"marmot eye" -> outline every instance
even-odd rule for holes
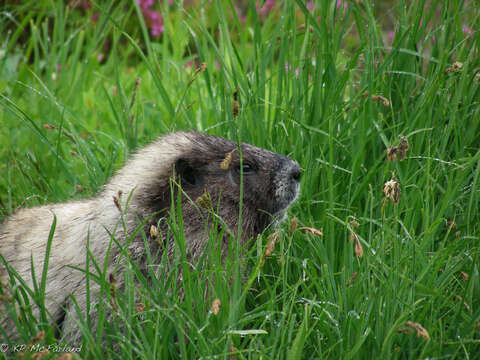
[[[255,167],[250,163],[246,161],[243,161],[242,166],[243,174],[246,175],[254,174],[256,171]],[[240,164],[238,164],[237,166],[237,170],[240,174]]]

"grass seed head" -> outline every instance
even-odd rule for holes
[[[146,308],[145,304],[143,303],[136,303],[135,305],[136,311],[140,313],[140,312],[144,312]]]
[[[211,208],[212,204],[211,197],[207,190],[204,190],[204,192],[201,196],[196,199],[195,203],[200,207],[208,210],[209,209]]]
[[[470,312],[471,312],[471,309],[467,302],[463,300],[463,299],[460,295],[456,295],[455,298],[460,301],[463,302],[464,307]]]
[[[265,252],[264,257],[265,258],[269,256],[273,253],[275,246],[275,245],[279,240],[280,237],[278,232],[273,232],[275,233],[270,234],[267,239],[268,241]]]
[[[234,153],[236,149],[234,149],[228,153],[227,154],[222,162],[221,161],[220,168],[223,170],[228,170],[229,167],[231,163],[233,154]]]
[[[122,192],[123,191],[119,190],[117,195],[115,196],[114,194],[113,199],[114,203],[117,208],[120,212],[122,211],[120,201],[121,198]]]
[[[392,171],[392,178],[388,181],[385,183],[383,191],[385,195],[386,199],[390,199],[395,205],[398,205],[400,198],[401,192],[400,185],[394,173]]]
[[[158,236],[158,230],[156,226],[152,224],[150,228],[150,234],[151,238],[156,239]]]
[[[70,353],[64,353],[60,355],[53,360],[73,360],[74,358],[72,354]]]
[[[465,272],[464,271],[460,271],[460,273],[464,281],[467,281],[469,279],[469,275]]]
[[[38,332],[32,339],[30,343],[32,345],[44,340],[45,336],[45,332],[46,331],[42,330]]]
[[[389,162],[393,162],[396,158],[397,154],[396,156],[398,150],[396,146],[392,146],[387,148],[387,158]]]
[[[237,117],[240,111],[240,106],[238,100],[238,93],[239,89],[237,86],[237,88],[233,94],[233,98],[232,111],[234,117]]]
[[[410,321],[408,321],[407,320],[406,325],[414,329],[417,333],[417,337],[421,337],[427,340],[431,338],[430,337],[428,331],[419,323],[414,322]]]
[[[42,359],[50,355],[50,351],[48,349],[44,349],[40,351],[33,354],[30,359]]]
[[[289,235],[292,236],[295,231],[298,227],[298,220],[295,216],[294,218],[292,218],[289,224]]]
[[[363,248],[360,242],[359,238],[355,233],[355,242],[354,249],[355,253],[358,258],[362,258],[364,253],[363,252]]]
[[[358,228],[359,226],[359,224],[357,220],[353,219],[354,220],[349,221],[350,229],[350,233],[349,240],[350,242],[354,242],[355,238],[359,238],[358,237],[355,232],[354,232],[352,228]]]
[[[218,315],[219,312],[221,307],[221,302],[219,298],[216,298],[212,303],[211,307],[211,311],[214,315]]]
[[[457,73],[462,70],[463,66],[463,63],[456,61],[447,69],[445,71],[447,74],[452,73]]]
[[[53,360],[73,360],[74,358],[72,354],[70,353],[64,353],[60,355]]]
[[[308,232],[316,236],[323,236],[323,232],[317,229],[310,227],[300,227],[299,230],[304,230],[302,231]]]
[[[346,285],[347,287],[351,286],[351,285],[355,280],[358,274],[358,272],[354,272],[351,276],[349,280],[348,280]]]
[[[410,147],[407,138],[404,136],[400,136],[400,142],[397,148],[398,150],[398,159],[402,162],[405,158],[408,151]]]
[[[390,101],[386,98],[380,95],[372,95],[372,101],[376,102],[380,102],[386,107],[390,107]]]
[[[234,360],[238,358],[237,357],[238,350],[234,345],[232,342],[230,346],[230,351],[231,353],[229,357],[230,360]]]
[[[116,280],[113,273],[110,273],[109,277],[110,289],[110,296],[109,301],[110,299],[110,304],[115,312],[118,310],[117,292],[116,285]]]

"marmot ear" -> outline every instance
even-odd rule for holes
[[[180,177],[183,184],[194,185],[197,183],[197,174],[194,168],[190,165],[188,161],[184,159],[178,159],[175,163],[175,171]]]

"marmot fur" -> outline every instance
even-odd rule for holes
[[[65,316],[64,305],[68,308],[69,294],[74,295],[81,310],[86,310],[86,285],[84,272],[73,269],[86,267],[87,245],[101,269],[113,236],[125,246],[126,239],[144,222],[144,230],[148,238],[156,237],[154,226],[158,226],[158,238],[165,240],[165,247],[172,251],[174,239],[167,239],[166,222],[158,223],[159,219],[169,215],[172,202],[172,193],[176,198],[180,190],[187,254],[192,257],[198,256],[204,249],[208,237],[205,224],[208,202],[233,236],[237,235],[239,211],[241,169],[243,174],[242,242],[262,232],[268,225],[279,218],[287,207],[296,199],[299,189],[300,168],[296,162],[285,156],[246,144],[241,145],[242,168],[237,143],[225,139],[196,132],[179,132],[166,135],[138,151],[111,179],[100,194],[91,199],[46,205],[22,210],[8,218],[0,227],[0,254],[33,289],[31,266],[32,257],[37,281],[40,282],[47,242],[52,223],[56,215],[56,228],[51,245],[45,293],[45,305],[52,317],[59,322],[65,339],[71,341],[79,341],[80,334],[76,330],[76,322]],[[144,241],[139,231],[128,245],[129,255],[141,269],[146,260]],[[121,262],[127,261],[121,256],[118,246],[112,244],[108,267],[109,273],[122,268]],[[4,307],[0,302],[0,325],[8,332],[14,330]],[[0,261],[0,281],[5,285],[10,281],[6,267]],[[98,301],[99,288],[92,280],[90,288],[91,301]],[[157,241],[151,241],[151,253],[159,253],[160,246]],[[116,274],[117,286],[121,286],[122,276]]]

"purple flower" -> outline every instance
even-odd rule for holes
[[[306,6],[309,11],[312,11],[314,8],[314,1],[310,1],[308,2],[307,2]]]

